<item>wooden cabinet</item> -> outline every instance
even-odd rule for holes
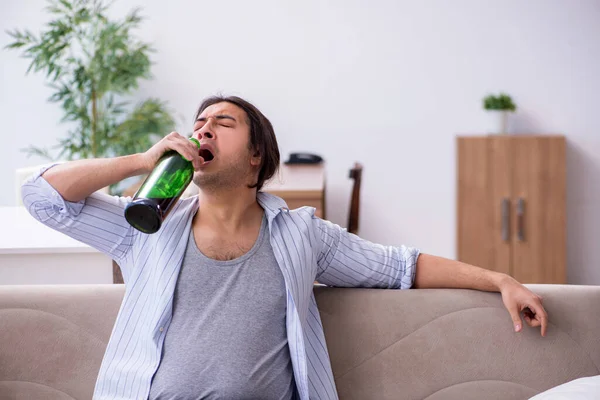
[[[516,136],[463,136],[457,138],[457,258],[461,261],[492,270],[507,273],[523,283],[566,283],[566,139],[562,136],[520,135]]]

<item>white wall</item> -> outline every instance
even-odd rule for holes
[[[489,123],[481,108],[481,98],[490,91],[504,90],[513,95],[520,109],[513,131],[565,133],[569,138],[568,169],[569,281],[600,284],[600,249],[594,248],[600,236],[600,101],[600,2],[596,0],[508,0],[497,2],[475,0],[435,1],[304,1],[300,2],[227,0],[208,2],[119,0],[115,5],[115,12],[143,4],[147,18],[140,35],[156,45],[154,80],[143,84],[138,96],[160,96],[185,118],[184,132],[190,125],[193,111],[203,97],[218,92],[241,95],[256,103],[274,123],[283,155],[296,150],[317,151],[328,160],[328,216],[332,221],[345,225],[350,186],[346,171],[356,159],[365,164],[361,227],[362,237],[387,244],[405,243],[421,247],[423,251],[450,257],[455,256],[455,133],[480,133]],[[51,144],[65,131],[57,122],[61,111],[44,100],[49,95],[40,76],[23,77],[27,63],[12,52],[1,51],[0,60],[3,72],[0,93],[0,115],[3,144],[0,148],[0,182],[12,188],[13,168],[40,161],[26,158],[17,150],[30,143]],[[14,27],[34,28],[44,20],[42,0],[3,1],[0,10],[0,31]],[[14,204],[13,193],[0,190],[0,205]],[[0,47],[8,41],[6,35],[0,35]]]

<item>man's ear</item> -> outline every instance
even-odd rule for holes
[[[261,158],[260,153],[257,149],[252,156],[250,160],[251,165],[257,167],[258,167],[261,165],[262,157]]]

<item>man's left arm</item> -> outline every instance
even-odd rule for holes
[[[548,318],[540,297],[535,294],[508,275],[488,270],[457,261],[422,253],[416,248],[404,246],[385,246],[365,240],[328,221],[313,217],[319,236],[316,280],[325,285],[339,287],[357,287],[403,289],[416,288],[458,288],[500,292],[505,306],[510,314],[517,332],[522,329],[521,312],[529,326],[535,327],[540,326],[542,335],[546,333]]]
[[[501,292],[503,302],[512,319],[515,331],[519,332],[522,328],[522,322],[520,317],[521,311],[528,326],[535,327],[541,326],[541,334],[545,337],[548,321],[547,314],[543,306],[541,297],[532,292],[513,278],[505,274],[492,271],[461,262],[422,253],[417,260],[414,288],[461,288],[495,292]]]
[[[408,246],[386,246],[370,242],[346,231],[338,225],[317,217],[313,217],[314,226],[319,239],[316,247],[317,253],[317,271],[315,279],[320,283],[330,286],[339,287],[385,288],[398,289],[409,289],[414,283],[417,260],[419,256],[419,250]]]

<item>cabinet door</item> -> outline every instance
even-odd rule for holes
[[[508,230],[508,219],[503,217],[503,199],[510,199],[508,180],[510,163],[507,158],[510,154],[509,149],[510,143],[502,138],[495,138],[487,137],[459,137],[457,141],[457,259],[463,262],[499,272],[510,273],[510,244],[507,240]],[[510,202],[504,202],[504,212],[509,212]],[[503,220],[505,232],[503,236]]]
[[[550,137],[529,136],[513,138],[514,163],[513,176],[513,220],[512,275],[522,283],[566,283],[566,175],[565,158],[566,146],[564,137]]]
[[[490,189],[493,224],[491,228],[491,237],[493,248],[493,254],[494,266],[493,270],[511,275],[513,275],[512,261],[511,228],[511,206],[512,184],[511,178],[513,169],[512,154],[512,142],[509,137],[501,136],[493,136],[489,138],[490,142],[490,159],[491,165],[490,169],[491,175],[490,180],[491,184]]]

